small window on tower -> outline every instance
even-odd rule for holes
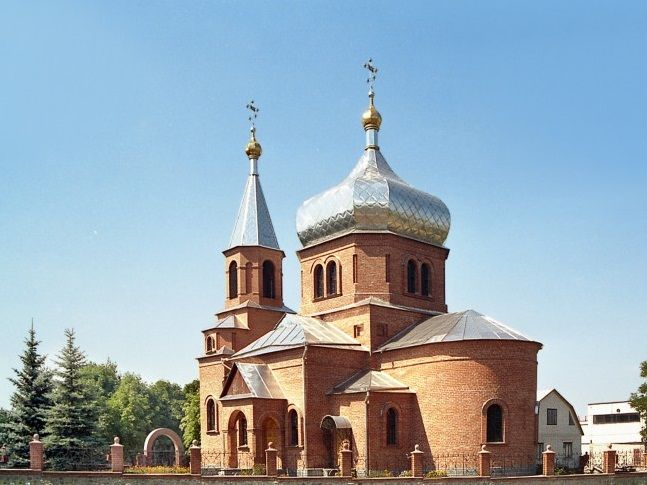
[[[353,327],[354,333],[354,337],[357,338],[361,336],[363,328],[363,325],[356,325]]]
[[[323,298],[324,294],[324,273],[322,265],[316,265],[314,272],[314,298]]]

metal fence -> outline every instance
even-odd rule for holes
[[[233,453],[225,452],[207,451],[203,450],[201,454],[201,466],[203,475],[260,475],[264,474],[264,467],[258,465],[254,466],[254,457],[252,453],[248,451],[240,451]]]
[[[638,448],[631,450],[616,450],[616,472],[623,472],[642,471],[647,469],[647,463],[644,462],[642,449]],[[604,461],[604,450],[594,450],[589,453],[585,453],[582,458],[585,463],[583,469],[585,473],[602,473]]]
[[[540,474],[540,469],[536,461],[536,457],[532,454],[505,454],[493,453],[491,463],[491,476],[505,477],[514,476],[522,476]]]
[[[111,466],[109,447],[96,448],[82,447],[58,447],[46,449],[44,454],[45,468],[60,471],[98,471],[109,470]]]

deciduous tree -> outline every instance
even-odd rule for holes
[[[180,423],[180,427],[182,431],[183,441],[185,447],[189,448],[194,440],[200,441],[200,401],[199,390],[200,386],[199,381],[197,379],[184,386],[183,390],[184,394],[183,415]]]
[[[641,436],[646,452],[647,450],[647,361],[643,361],[640,366],[640,375],[645,381],[641,383],[636,392],[631,394],[630,402],[633,407],[640,413],[641,419],[644,424],[641,430]]]

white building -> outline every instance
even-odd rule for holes
[[[544,451],[547,445],[551,445],[552,450],[556,452],[560,458],[578,458],[581,454],[581,442],[583,431],[573,407],[555,388],[537,392],[538,432],[538,453]]]
[[[612,443],[614,450],[620,451],[643,450],[645,445],[641,442],[640,431],[645,422],[641,421],[639,413],[626,401],[615,401],[613,402],[591,403],[587,405],[587,414],[580,422],[584,432],[582,439],[582,452],[600,451]]]

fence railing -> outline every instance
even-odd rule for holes
[[[207,451],[203,450],[201,456],[202,475],[260,475],[264,473],[264,467],[260,465],[254,465],[254,456],[250,451],[227,452]]]
[[[109,448],[105,448],[71,447],[53,447],[45,450],[44,459],[46,468],[59,471],[103,471],[111,469],[111,465]]]

